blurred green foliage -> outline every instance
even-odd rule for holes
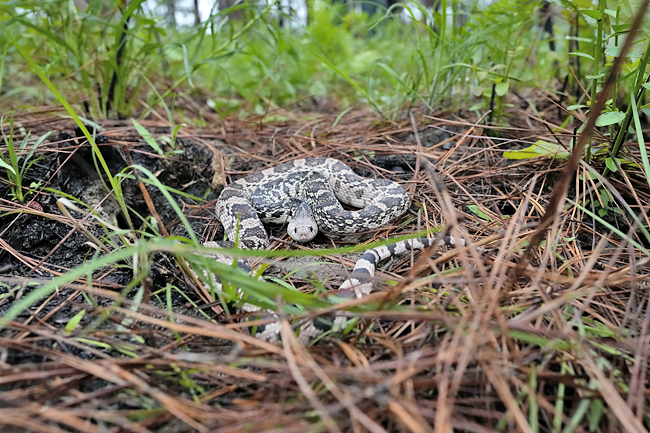
[[[271,103],[285,107],[309,97],[333,100],[341,110],[350,104],[367,103],[385,116],[392,119],[406,108],[419,104],[433,108],[470,104],[474,110],[494,109],[498,119],[512,89],[539,88],[577,103],[585,98],[575,89],[591,88],[590,78],[597,84],[602,77],[588,78],[594,69],[595,51],[602,51],[600,73],[607,69],[612,53],[631,18],[632,5],[619,8],[619,16],[606,15],[601,40],[597,40],[598,26],[592,17],[599,7],[583,1],[565,1],[552,7],[555,51],[550,51],[541,1],[504,0],[483,8],[460,1],[447,1],[435,12],[415,4],[400,4],[402,15],[381,9],[373,17],[340,3],[311,2],[308,26],[298,25],[294,14],[280,14],[275,4],[254,4],[246,2],[214,13],[199,25],[171,27],[164,18],[156,16],[139,0],[126,4],[92,0],[85,8],[68,1],[39,2],[28,0],[4,0],[0,15],[4,67],[0,105],[4,110],[52,104],[55,100],[21,56],[15,44],[28,53],[70,103],[83,103],[86,117],[144,116],[160,102],[172,108],[179,99],[192,99],[200,108],[226,115],[266,111]],[[631,83],[623,80],[618,90],[624,94]],[[643,40],[634,50],[642,53],[647,43]],[[628,71],[634,69],[634,58],[629,59]],[[245,19],[228,19],[237,12]],[[562,83],[563,77],[569,77],[569,83]],[[6,39],[11,34],[16,44]]]

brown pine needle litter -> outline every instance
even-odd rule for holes
[[[504,152],[525,148],[541,140],[568,149],[575,132],[561,127],[548,96],[537,94],[538,110],[511,108],[511,127],[489,127],[468,112],[414,113],[400,121],[386,122],[369,110],[351,110],[337,120],[338,114],[289,113],[279,108],[246,120],[206,118],[206,128],[183,127],[174,146],[163,139],[172,129],[161,112],[139,122],[164,151],[162,156],[141,137],[131,121],[103,121],[97,142],[113,176],[124,170],[121,194],[129,214],[105,188],[106,175],[98,175],[89,145],[74,135],[74,124],[42,109],[15,115],[13,121],[36,135],[57,131],[37,149],[29,198],[41,207],[0,200],[1,312],[7,319],[0,334],[0,432],[72,432],[331,432],[646,431],[649,393],[648,239],[640,227],[649,223],[643,211],[650,195],[638,147],[626,146],[627,167],[608,179],[600,176],[602,161],[583,162],[568,183],[568,200],[562,209],[546,208],[566,159],[547,156],[508,160]],[[223,238],[221,227],[213,218],[214,202],[223,184],[265,168],[310,155],[342,159],[362,176],[390,178],[402,183],[413,199],[411,210],[392,226],[377,231],[368,243],[431,229],[467,239],[468,247],[428,250],[390,259],[378,268],[374,293],[363,299],[330,306],[327,311],[350,309],[359,320],[346,334],[326,337],[306,348],[297,341],[288,320],[323,314],[323,306],[298,310],[281,302],[282,346],[252,338],[247,329],[265,321],[243,322],[212,293],[190,277],[186,267],[193,254],[178,244],[153,242],[155,236],[189,237],[189,231],[154,181],[134,165],[146,168],[172,195],[200,242]],[[313,303],[340,285],[360,254],[331,251],[346,244],[321,238],[304,246],[292,245],[282,226],[270,228],[275,256],[257,260],[268,265],[266,280],[315,295]],[[556,213],[550,228],[524,263],[521,259],[544,213]],[[26,299],[58,276],[63,283],[27,304]],[[56,200],[65,196],[79,199],[76,210]],[[282,253],[325,249],[321,256]],[[101,259],[122,253],[115,261]]]

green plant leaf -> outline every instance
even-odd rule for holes
[[[495,93],[500,97],[504,96],[508,91],[509,87],[509,83],[507,82],[501,82],[495,85]]]
[[[155,140],[149,131],[140,124],[134,119],[132,118],[132,122],[134,126],[138,132],[149,145],[151,147],[160,155],[164,157],[164,153]]]
[[[596,122],[596,126],[608,126],[614,124],[620,124],[625,117],[625,113],[618,111],[607,112],[602,114],[597,118]]]
[[[600,199],[601,203],[604,208],[609,208],[610,198],[610,196],[608,192],[604,187],[599,190],[600,194]],[[611,162],[611,160],[609,157],[608,160],[609,158]]]
[[[609,157],[605,159],[605,163],[608,169],[612,172],[617,172],[618,170],[618,168],[614,161],[613,161],[611,157]]]
[[[179,132],[182,127],[187,125],[185,123],[181,123],[183,124],[176,125],[174,129],[173,128],[172,139],[172,144],[171,142],[172,147],[175,146],[178,132]]]
[[[9,171],[10,172],[15,176],[17,174],[13,167],[5,162],[1,157],[0,159],[0,167],[2,167]]]
[[[601,420],[606,413],[604,400],[598,399],[593,399],[590,404],[588,418],[588,431],[592,432],[597,431]]]
[[[194,84],[192,82],[191,75],[192,69],[189,62],[188,56],[188,52],[187,48],[185,44],[181,44],[182,49],[183,53],[183,63],[187,77],[188,83],[190,87],[194,88]]]
[[[52,133],[52,131],[50,131],[39,137],[31,148],[28,154],[25,156],[21,171],[22,174],[26,173],[27,170],[33,163],[37,161],[40,157],[35,160],[31,160],[34,154],[37,149]]]
[[[594,10],[584,9],[586,10],[579,10],[579,12],[596,20],[598,20],[602,18],[602,15],[600,11]]]
[[[80,342],[84,344],[95,346],[108,350],[113,349],[113,348],[110,344],[98,341],[85,338],[75,338],[74,340]]]
[[[594,59],[592,56],[585,53],[579,52],[570,52],[569,55],[571,55],[583,57],[589,59],[593,61]]]
[[[567,159],[571,154],[563,147],[558,144],[547,142],[543,140],[539,140],[535,144],[524,149],[504,152],[503,156],[507,159],[513,159],[517,160],[524,159],[529,159],[541,156],[547,156],[556,159]]]
[[[491,220],[488,215],[481,211],[479,207],[476,205],[467,205],[468,209],[477,216],[482,219],[486,221],[490,221]]]
[[[85,310],[81,310],[71,318],[69,322],[66,325],[64,329],[64,334],[68,335],[72,333],[76,328],[84,316],[85,314]]]

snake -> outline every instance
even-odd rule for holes
[[[241,246],[248,249],[266,249],[270,244],[263,223],[286,224],[289,236],[300,243],[312,240],[319,231],[331,238],[341,239],[385,226],[406,212],[410,205],[410,198],[400,184],[387,179],[369,179],[359,176],[347,165],[337,159],[313,157],[297,160],[273,167],[240,179],[224,188],[216,204],[216,214],[231,242],[238,238]],[[345,210],[341,203],[360,209],[355,211]]]
[[[288,234],[294,240],[302,243],[310,241],[320,232],[329,238],[353,241],[361,234],[386,226],[404,214],[410,208],[410,197],[401,185],[389,179],[370,179],[359,176],[346,164],[336,159],[315,157],[296,160],[263,170],[235,181],[223,189],[215,205],[216,216],[223,226],[230,243],[210,241],[203,244],[208,247],[237,246],[244,249],[263,250],[269,248],[270,242],[263,223],[286,224]],[[339,287],[339,297],[360,298],[370,293],[376,265],[381,261],[391,256],[435,245],[453,245],[457,243],[452,236],[439,239],[423,237],[404,240],[367,250],[357,261],[351,274]],[[344,313],[331,320],[318,318],[302,324],[298,340],[306,343],[329,330],[336,333],[347,320]],[[255,337],[270,342],[279,342],[280,323],[273,323],[257,326]],[[260,318],[277,317],[275,312],[247,303],[240,309],[245,313],[260,313]],[[346,210],[342,204],[357,208],[357,210]]]

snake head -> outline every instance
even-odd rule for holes
[[[312,215],[311,211],[306,201],[296,199],[294,210],[293,210],[291,219],[288,224],[287,230],[290,237],[298,242],[307,242],[313,239],[318,234],[318,226]]]

